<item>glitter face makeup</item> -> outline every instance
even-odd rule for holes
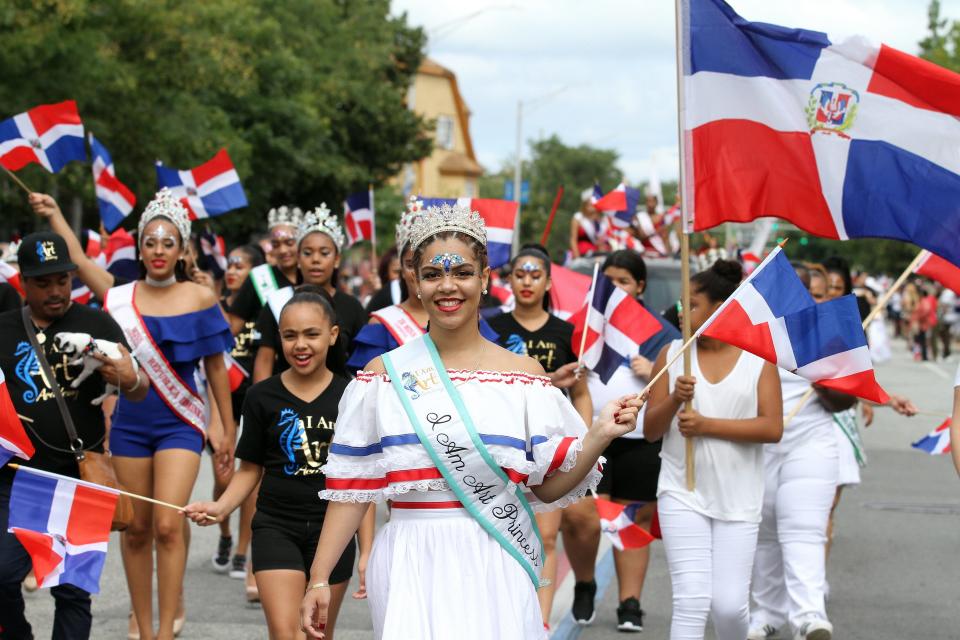
[[[431,259],[430,264],[434,266],[441,266],[445,273],[449,273],[454,266],[458,266],[464,264],[465,262],[464,258],[458,254],[444,253],[438,255]]]
[[[542,270],[540,265],[536,264],[531,261],[526,261],[520,266],[520,270],[528,273]]]
[[[179,238],[177,234],[166,226],[158,224],[154,226],[150,231],[143,234],[141,240],[141,244],[145,244],[148,239],[154,239],[161,242],[167,239],[172,240],[175,244],[179,243]]]
[[[227,262],[228,266],[244,266],[244,257],[238,255],[236,256],[229,256]]]

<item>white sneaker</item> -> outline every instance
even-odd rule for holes
[[[833,627],[828,621],[817,619],[811,619],[802,623],[794,636],[794,640],[832,640]]]
[[[768,623],[762,626],[764,627],[756,628],[752,628],[748,633],[747,640],[769,640],[774,638],[778,638],[778,629]]]

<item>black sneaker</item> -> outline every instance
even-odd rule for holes
[[[619,632],[639,632],[643,631],[643,617],[644,613],[637,598],[630,597],[621,602],[617,609],[618,625],[617,627]]]
[[[230,567],[230,556],[233,547],[232,542],[232,537],[226,537],[220,536],[216,554],[211,559],[212,565],[214,570],[219,573],[225,573]]]
[[[586,626],[592,623],[596,615],[595,608],[595,599],[597,588],[595,580],[588,582],[576,582],[574,589],[574,596],[572,608],[572,614],[575,621],[578,625]]]
[[[246,555],[237,554],[233,556],[231,568],[229,572],[229,577],[236,579],[246,579]]]

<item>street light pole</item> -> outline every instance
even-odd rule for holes
[[[522,174],[522,118],[523,102],[518,99],[517,106],[516,133],[515,164],[514,177],[513,200],[517,203],[517,207],[514,224],[514,232],[512,242],[512,255],[516,254],[519,248],[520,240],[520,209]]]

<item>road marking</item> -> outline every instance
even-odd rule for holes
[[[612,546],[606,536],[602,536],[595,573],[595,579],[597,586],[595,601],[595,607],[599,607],[603,600],[606,590],[615,576],[615,568],[613,557]],[[553,631],[550,636],[550,640],[576,640],[586,627],[578,625],[573,619],[569,605],[562,605],[564,609],[558,609],[556,599],[551,618],[551,627]],[[572,584],[567,585],[567,580],[557,587],[566,586],[572,593]],[[559,618],[559,622],[554,625],[554,618]],[[572,571],[568,577],[572,579]]]
[[[940,378],[949,380],[953,378],[952,375],[944,371],[938,366],[934,363],[928,361],[921,364],[925,365],[923,366],[932,372]]]

